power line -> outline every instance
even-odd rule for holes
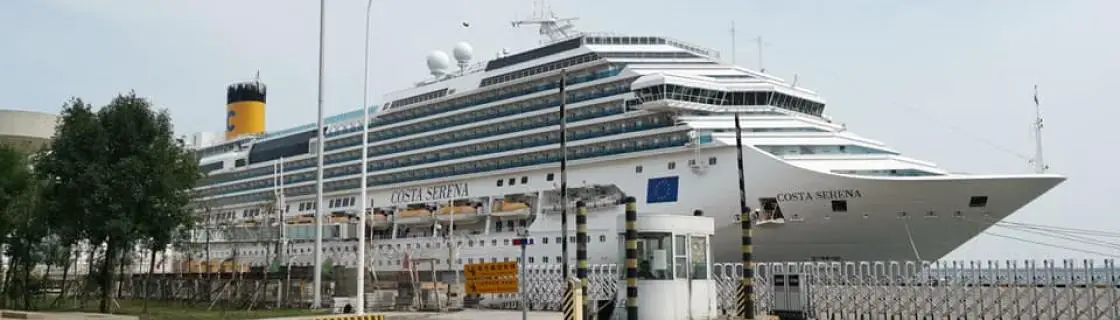
[[[1089,250],[1082,249],[1078,249],[1074,247],[1065,246],[1030,240],[1018,237],[999,234],[989,231],[985,231],[984,233],[995,236],[1010,239],[1044,246],[1058,248],[1078,252],[1085,253],[1107,257],[1116,258],[1120,258],[1120,256]]]

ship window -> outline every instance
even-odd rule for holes
[[[500,179],[499,179],[496,181],[496,185],[500,187],[500,186],[504,186],[503,185],[504,180]]]
[[[642,173],[643,169],[644,168],[640,165],[639,165],[635,167],[635,172],[638,173]]]
[[[528,177],[527,176],[523,176],[522,178],[521,176],[521,183],[523,184],[527,184],[528,181]]]
[[[552,173],[548,173],[546,176],[546,181],[553,181],[554,179],[554,174]]]
[[[535,261],[534,257],[528,257],[528,262],[530,263],[534,263],[534,259]]]
[[[515,185],[516,179],[514,178],[510,178],[508,183],[510,186]]]
[[[832,200],[831,203],[832,211],[835,212],[847,212],[847,204],[846,200]]]
[[[548,244],[549,242],[548,237],[542,237],[542,244]]]
[[[988,197],[986,196],[972,196],[969,203],[969,207],[976,208],[986,207],[986,205],[988,201]]]
[[[599,241],[602,242],[606,242],[607,238],[605,235],[600,235],[599,237]]]
[[[708,164],[711,165],[715,165],[717,162],[717,158],[715,157],[710,157],[708,160]]]
[[[544,263],[548,263],[549,261],[549,257],[545,256],[546,257],[542,257],[542,262]]]
[[[669,162],[667,167],[668,167],[669,170],[674,170],[676,167],[676,163],[674,162]]]

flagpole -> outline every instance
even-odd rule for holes
[[[365,47],[363,63],[363,88],[362,92],[363,98],[362,109],[363,109],[361,154],[361,175],[360,182],[361,186],[359,219],[358,234],[359,249],[358,256],[357,288],[358,292],[357,311],[359,315],[366,314],[365,298],[366,250],[366,233],[368,208],[369,204],[367,186],[368,167],[369,119],[370,115],[369,110],[368,94],[370,31],[372,0],[367,0],[365,32]]]
[[[1038,87],[1037,83],[1034,87],[1034,93],[1033,98],[1036,108],[1036,117],[1033,126],[1035,137],[1035,159],[1033,160],[1035,167],[1035,173],[1044,173],[1049,168],[1045,163],[1043,152],[1042,130],[1043,126],[1043,120],[1041,114],[1041,109],[1038,94]]]
[[[323,238],[323,185],[324,139],[323,97],[324,85],[323,81],[324,63],[324,40],[325,18],[325,0],[320,0],[319,52],[318,63],[318,69],[317,128],[317,141],[316,200],[316,208],[314,254],[313,279],[313,294],[312,309],[319,309],[322,305],[322,299],[321,295],[322,285]]]

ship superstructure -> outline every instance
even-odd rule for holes
[[[711,249],[716,261],[734,261],[739,258],[738,194],[733,113],[741,115],[748,202],[754,211],[756,260],[876,260],[937,259],[1065,180],[1056,174],[968,175],[951,173],[929,162],[907,157],[882,143],[857,135],[824,115],[826,101],[817,94],[769,74],[722,62],[716,51],[666,37],[576,34],[568,27],[541,27],[542,32],[566,32],[543,46],[476,64],[469,44],[457,45],[452,55],[436,51],[427,58],[432,76],[410,88],[387,94],[373,110],[369,129],[368,226],[358,226],[362,110],[327,118],[325,130],[324,203],[315,203],[316,128],[310,125],[254,136],[242,136],[195,149],[208,176],[198,186],[197,212],[209,226],[195,233],[195,242],[208,244],[208,261],[236,259],[247,265],[311,265],[316,210],[324,211],[324,248],[330,264],[357,267],[357,228],[367,227],[370,238],[366,266],[378,271],[401,271],[420,258],[452,271],[467,263],[513,261],[520,255],[511,242],[523,228],[535,239],[527,263],[560,263],[562,242],[575,243],[574,222],[568,239],[560,238],[560,208],[566,205],[572,215],[577,200],[589,203],[589,262],[617,263],[620,258],[615,220],[623,211],[620,201],[627,196],[637,197],[640,212],[714,216],[718,227]],[[559,203],[559,105],[566,103],[569,202]],[[653,251],[656,240],[641,246]]]

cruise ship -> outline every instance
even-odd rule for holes
[[[578,33],[567,19],[532,20],[549,39],[531,50],[499,53],[493,60],[475,62],[470,44],[458,43],[450,55],[439,50],[426,57],[431,75],[409,88],[386,94],[370,111],[369,127],[363,129],[363,109],[326,118],[324,126],[323,202],[316,203],[318,133],[314,124],[270,132],[263,131],[264,86],[257,81],[230,86],[226,138],[191,140],[206,176],[197,187],[196,210],[208,227],[197,230],[194,241],[207,243],[209,260],[236,260],[247,266],[281,265],[312,266],[316,211],[322,210],[325,264],[357,267],[357,228],[368,229],[367,268],[386,272],[403,271],[421,258],[446,270],[461,269],[465,263],[516,261],[521,251],[510,243],[524,230],[535,240],[527,255],[528,263],[560,263],[562,242],[572,243],[570,259],[575,260],[575,201],[585,201],[589,211],[589,263],[617,263],[621,260],[619,220],[624,197],[636,197],[640,214],[710,215],[717,224],[710,251],[717,262],[734,262],[740,258],[739,196],[735,114],[739,114],[745,191],[754,224],[754,257],[761,261],[850,260],[937,260],[1062,182],[1064,176],[1042,173],[995,175],[953,173],[930,162],[908,157],[883,143],[859,135],[825,115],[826,100],[813,91],[769,74],[722,61],[717,51],[662,36]],[[359,225],[362,130],[368,130],[368,225]],[[568,202],[560,203],[561,103],[565,108]],[[565,205],[570,216],[568,239],[561,237],[560,213]],[[659,244],[652,240],[641,247],[651,250]]]

